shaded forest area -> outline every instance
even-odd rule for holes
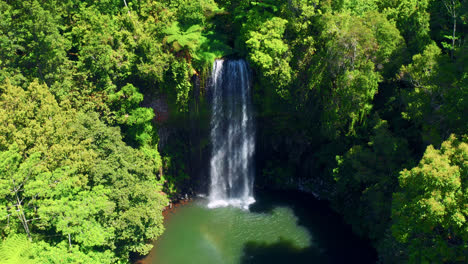
[[[147,254],[152,242],[164,231],[162,212],[169,200],[185,192],[197,167],[193,165],[210,143],[202,136],[209,124],[209,103],[205,95],[212,63],[217,58],[242,57],[248,60],[254,75],[254,98],[258,131],[256,184],[258,188],[307,190],[330,202],[359,235],[370,239],[378,251],[380,263],[466,263],[468,254],[468,43],[468,0],[273,0],[251,1],[210,0],[194,1],[185,0],[21,1],[0,1],[0,227],[2,263],[127,263],[132,252]]]

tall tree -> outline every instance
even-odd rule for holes
[[[7,233],[24,232],[35,242],[62,243],[72,250],[91,256],[96,253],[106,260],[101,263],[109,263],[128,258],[130,252],[148,253],[152,246],[150,242],[163,232],[161,211],[167,203],[157,177],[161,163],[158,155],[144,150],[134,149],[124,144],[119,129],[106,126],[98,117],[97,113],[81,113],[69,108],[68,104],[59,105],[46,86],[36,83],[31,84],[26,90],[8,83],[0,85],[0,122],[5,125],[0,130],[0,183],[2,232]]]
[[[444,142],[439,150],[429,145],[418,166],[410,170],[401,170],[399,179],[401,191],[395,193],[394,198],[392,216],[394,220],[393,233],[397,239],[408,246],[408,250],[410,263],[429,263],[466,262],[468,254],[468,211],[467,207],[468,201],[468,138],[464,136],[458,138],[453,135]]]

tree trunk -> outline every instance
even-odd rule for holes
[[[456,15],[457,14],[453,13],[453,30],[452,41],[452,45],[451,58],[453,61],[454,55],[455,43],[456,27]]]
[[[130,10],[129,10],[127,5],[126,0],[123,0],[125,6],[128,10],[128,14],[130,15]]]
[[[15,194],[18,202],[16,206],[17,208],[18,217],[22,223],[25,230],[30,241],[32,240],[30,233],[30,232],[27,219],[26,218],[23,210],[22,209],[21,202],[17,194],[17,190],[15,188]]]

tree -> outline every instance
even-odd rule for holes
[[[118,92],[110,94],[108,98],[110,107],[113,115],[110,119],[117,124],[123,125],[124,132],[127,137],[127,141],[132,143],[136,142],[137,146],[151,145],[154,132],[152,123],[151,122],[155,115],[153,109],[149,108],[139,107],[139,103],[143,100],[143,95],[131,84],[127,84],[121,88]]]
[[[394,236],[401,242],[408,246],[409,259],[410,263],[428,263],[465,262],[468,251],[468,210],[466,206],[468,202],[468,140],[467,136],[457,137],[453,135],[444,142],[439,150],[430,145],[426,151],[418,166],[411,169],[401,171],[399,179],[401,190],[395,193],[392,212],[394,223],[392,228]]]
[[[14,225],[20,223],[29,240],[31,240],[31,232],[30,228],[31,222],[35,220],[33,210],[29,205],[33,202],[32,199],[26,199],[23,194],[26,186],[30,183],[36,172],[41,155],[38,153],[31,155],[28,159],[24,161],[18,150],[18,146],[14,144],[9,147],[8,151],[0,152],[0,173],[2,176],[0,179],[0,188],[2,191],[0,195],[2,199],[1,207],[5,210],[2,211],[2,218],[7,220],[7,225],[4,230],[7,233],[13,231],[19,227]],[[17,217],[18,221],[12,220]],[[10,228],[10,222],[12,226]]]
[[[358,15],[362,15],[367,12],[372,11],[377,11],[378,9],[377,3],[375,3],[379,1],[371,0],[344,0],[342,6],[343,4],[343,9],[345,9],[349,10],[353,13],[357,14]]]
[[[390,20],[394,20],[405,41],[410,53],[410,56],[421,52],[424,48],[424,47],[430,43],[430,35],[429,37],[430,29],[429,25],[430,19],[430,15],[428,11],[429,4],[431,0],[403,0],[399,1],[389,0],[376,1],[379,7],[381,12],[387,15]]]
[[[165,42],[172,45],[173,50],[176,52],[182,52],[189,62],[194,55],[197,50],[206,39],[202,34],[203,28],[202,26],[196,24],[191,26],[185,30],[181,29],[178,22],[174,22],[171,26],[165,30],[167,37],[165,38]]]
[[[0,41],[2,45],[0,52],[0,68],[7,68],[13,71],[17,68],[22,68],[21,74],[28,78],[37,78],[46,83],[53,89],[60,85],[65,90],[71,87],[71,80],[73,71],[71,63],[66,56],[66,52],[71,46],[70,40],[60,34],[61,27],[60,22],[60,15],[57,10],[44,8],[42,4],[36,0],[29,0],[18,2],[2,2],[0,5],[0,19],[3,21],[0,25]]]
[[[170,6],[176,11],[177,21],[186,26],[193,25],[199,25],[204,26],[207,24],[207,20],[219,11],[218,7],[215,1],[213,0],[189,1],[191,0],[178,0],[174,1],[168,1]]]
[[[405,110],[402,114],[404,118],[410,120],[422,128],[422,136],[424,140],[437,146],[452,133],[464,133],[468,127],[466,122],[462,122],[460,113],[466,111],[467,105],[465,102],[468,95],[465,82],[465,74],[462,69],[465,67],[463,62],[454,62],[443,55],[441,50],[434,42],[425,48],[423,53],[413,56],[413,62],[402,67],[399,77],[402,81],[409,83],[410,89],[403,90],[402,97],[405,106]]]
[[[321,83],[313,88],[321,90],[322,98],[321,98],[324,109],[322,116],[324,134],[334,139],[341,134],[354,134],[356,125],[364,123],[366,117],[372,109],[372,100],[378,89],[378,85],[382,78],[379,70],[387,63],[402,41],[398,31],[392,23],[388,22],[385,17],[372,11],[362,17],[354,16],[348,12],[343,13],[328,13],[324,14],[321,26],[322,31],[320,38],[322,45],[320,52],[321,67],[325,77]]]
[[[452,36],[447,38],[451,39],[451,45],[450,52],[452,60],[454,58],[455,46],[456,36],[457,24],[457,20],[460,10],[459,10],[462,4],[460,0],[442,0],[443,3],[452,20],[452,26],[453,24],[452,32]]]
[[[245,43],[246,46],[249,51],[249,61],[262,72],[263,77],[271,81],[277,88],[277,93],[284,98],[289,98],[288,90],[285,89],[291,80],[291,69],[289,64],[290,56],[289,47],[282,39],[286,28],[287,20],[277,17],[271,17],[262,22],[259,22],[248,31]]]
[[[0,215],[4,233],[25,232],[34,242],[51,244],[58,243],[80,254],[84,254],[93,259],[103,259],[101,263],[108,263],[127,258],[130,252],[148,253],[152,246],[150,242],[162,233],[162,210],[167,203],[165,195],[161,193],[161,187],[157,177],[161,163],[159,156],[154,149],[134,149],[124,144],[119,129],[110,127],[100,121],[97,114],[91,112],[85,113],[74,111],[65,104],[59,105],[46,86],[33,83],[25,90],[7,83],[0,86],[0,122],[5,125],[0,130]]]
[[[343,156],[337,156],[337,166],[333,170],[333,176],[336,182],[336,193],[332,200],[334,205],[344,216],[347,221],[359,235],[368,237],[375,242],[379,242],[383,240],[385,232],[389,229],[390,225],[391,205],[392,195],[398,186],[398,172],[410,163],[410,154],[407,142],[403,139],[394,136],[388,128],[388,124],[386,121],[377,119],[370,138],[368,144],[354,145]]]

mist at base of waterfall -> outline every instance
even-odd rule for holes
[[[248,210],[250,205],[254,203],[255,203],[255,201],[254,197],[250,196],[245,198],[240,199],[236,199],[216,200],[210,200],[207,205],[208,208],[212,208],[227,207],[229,206],[239,208],[246,210]]]

